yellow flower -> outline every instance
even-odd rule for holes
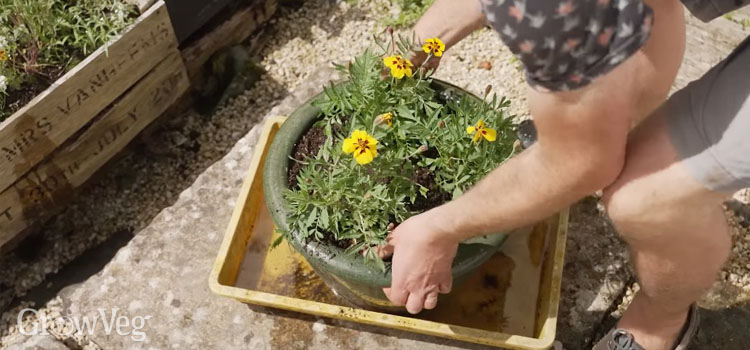
[[[487,141],[492,142],[496,140],[497,132],[493,129],[485,126],[485,122],[483,120],[479,120],[475,126],[469,126],[466,130],[469,135],[473,135],[473,142],[479,142],[483,136]]]
[[[445,48],[444,44],[439,38],[435,37],[435,38],[425,40],[425,44],[423,45],[423,49],[425,53],[431,54],[437,57],[441,57]]]
[[[392,126],[392,121],[393,117],[392,113],[388,112],[380,115],[376,117],[375,122],[376,126],[380,124],[385,123],[390,127]]]
[[[377,155],[377,150],[376,148],[378,141],[365,131],[359,130],[354,130],[349,138],[345,139],[342,148],[345,153],[349,154],[353,153],[354,159],[361,165],[369,164]]]
[[[413,64],[408,60],[396,55],[397,56],[384,57],[384,64],[391,69],[391,75],[397,79],[401,79],[405,76],[411,77],[413,73],[411,68]]]
[[[5,50],[0,50],[0,61],[7,61],[8,57],[7,58],[7,54]]]

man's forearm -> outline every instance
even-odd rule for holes
[[[478,235],[510,230],[541,220],[588,194],[605,187],[615,180],[623,164],[628,131],[632,122],[638,122],[651,113],[664,99],[677,73],[684,51],[684,25],[682,7],[678,1],[647,1],[657,15],[651,38],[643,49],[610,73],[579,91],[550,94],[529,90],[529,105],[539,132],[539,140],[536,145],[496,169],[472,189],[456,200],[433,210],[430,215],[443,226],[445,235],[461,240]]]
[[[586,170],[584,161],[567,163],[561,162],[551,162],[545,159],[544,151],[539,147],[534,146],[507,162],[491,173],[471,190],[456,200],[436,209],[435,216],[455,239],[460,241],[477,235],[504,232],[540,221],[576,201],[613,181],[621,166],[615,154],[611,161],[598,161],[605,169],[599,174]],[[592,159],[592,164],[598,162]]]
[[[414,27],[414,31],[420,42],[427,38],[438,37],[444,42],[447,48],[449,48],[474,31],[482,27],[485,23],[485,19],[481,9],[481,5],[478,0],[436,0]]]

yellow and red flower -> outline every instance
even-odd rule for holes
[[[473,135],[473,142],[479,142],[483,138],[490,142],[492,142],[496,140],[497,133],[496,130],[488,127],[486,127],[484,120],[479,120],[475,126],[469,126],[466,130],[468,135]]]
[[[377,140],[365,131],[359,130],[354,130],[349,138],[345,139],[341,149],[347,154],[353,154],[354,157],[358,164],[363,165],[370,163],[377,155]]]
[[[397,79],[401,79],[405,76],[410,77],[414,74],[413,73],[411,68],[412,64],[409,60],[397,55],[393,56],[385,57],[383,61],[386,66],[391,69],[391,75]]]
[[[0,61],[7,61],[8,57],[7,58],[7,54],[5,50],[0,50]]]
[[[437,57],[441,57],[445,49],[445,45],[439,38],[435,37],[430,39],[425,40],[425,44],[423,45],[423,49],[425,53],[431,54]]]

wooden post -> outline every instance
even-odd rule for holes
[[[223,48],[243,42],[247,38],[273,15],[277,7],[278,0],[258,0],[251,5],[242,9],[236,13],[228,20],[183,50],[183,59],[186,65],[191,81],[195,82],[200,74],[202,67],[211,57],[214,53]]]

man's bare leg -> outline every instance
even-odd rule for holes
[[[679,161],[669,137],[662,109],[634,131],[628,144],[625,168],[616,182],[605,191],[605,200],[610,217],[621,234],[629,244],[641,289],[617,325],[631,332],[639,344],[649,350],[672,349],[685,323],[689,307],[712,285],[718,271],[728,256],[731,242],[721,204],[730,194],[709,191],[690,176]]]

